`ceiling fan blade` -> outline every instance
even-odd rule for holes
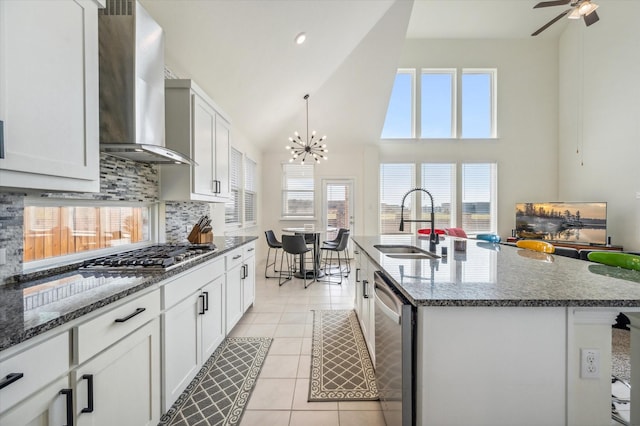
[[[568,4],[572,1],[570,0],[557,0],[553,1],[544,1],[537,4],[532,8],[542,8],[547,7],[564,5]]]
[[[584,15],[584,19],[586,26],[589,26],[599,21],[599,17],[596,12],[597,11],[594,11],[587,15]]]
[[[568,14],[573,9],[567,9],[554,18],[550,21],[548,22],[536,31],[530,35],[535,36],[536,36],[553,24]]]

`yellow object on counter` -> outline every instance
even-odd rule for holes
[[[547,242],[535,240],[520,240],[515,243],[517,247],[536,251],[544,253],[548,253],[551,254],[555,252],[555,247],[551,244]]]

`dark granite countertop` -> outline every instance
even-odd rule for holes
[[[77,269],[78,265],[70,265],[71,270],[56,268],[55,272],[47,271],[16,277],[13,282],[0,287],[0,351],[25,341],[42,333],[55,328],[109,304],[159,283],[196,265],[210,260],[257,239],[254,235],[246,237],[215,237],[213,242],[217,246],[216,250],[207,255],[165,272],[137,274],[110,272],[97,272]]]
[[[436,247],[436,254],[440,257],[442,247],[448,247],[448,257],[428,260],[412,260],[393,258],[382,253],[373,245],[384,244],[409,244],[428,250],[428,240],[406,235],[385,235],[376,237],[354,236],[353,240],[391,280],[397,291],[407,298],[414,306],[530,306],[534,307],[553,306],[597,307],[640,307],[640,272],[627,270],[572,258],[546,254],[509,246],[468,239],[466,252],[453,251],[453,238],[447,237]]]

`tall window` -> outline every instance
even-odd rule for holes
[[[461,226],[468,233],[495,232],[497,227],[496,214],[496,208],[497,168],[495,163],[484,163],[482,164],[462,164],[462,217]]]
[[[23,259],[25,263],[72,255],[119,246],[124,246],[150,242],[153,238],[151,228],[151,206],[105,205],[95,206],[95,200],[91,205],[74,200],[48,200],[44,203],[27,199],[24,207]]]
[[[415,164],[408,163],[396,164],[386,164],[380,164],[380,232],[383,234],[399,233],[399,229],[401,214],[401,204],[404,194],[410,189],[415,187]],[[404,218],[408,218],[412,217],[412,209],[415,205],[415,194],[408,196],[405,202]],[[405,226],[405,232],[410,232],[412,226]]]
[[[389,103],[387,113],[382,133],[382,138],[413,138],[415,134],[414,131],[414,106],[415,102],[414,97],[414,91],[415,70],[409,69],[401,69],[397,72]]]
[[[257,190],[256,173],[256,163],[253,161],[245,157],[244,190],[244,216],[245,224],[256,224],[257,218],[256,194]]]
[[[288,163],[283,165],[282,196],[282,217],[297,218],[311,218],[315,216],[314,204],[315,192],[314,169],[314,165]]]
[[[413,138],[417,136],[424,139],[441,139],[464,138],[488,139],[497,137],[497,69],[453,68],[451,69],[423,69],[417,82],[419,97],[415,100],[414,93],[415,69],[399,69],[397,73],[388,107],[385,123],[381,137],[385,139],[398,138]],[[420,120],[416,121],[414,118],[418,105]]]
[[[420,187],[426,189],[433,197],[435,228],[461,227],[469,234],[497,232],[497,198],[497,165],[493,163],[463,163],[459,165],[452,163],[426,163],[417,165],[412,163],[381,163],[380,168],[380,234],[399,233],[400,216],[402,199],[405,193],[416,186],[415,181],[420,182]],[[431,200],[423,191],[415,191],[408,196],[404,204],[404,219],[416,219],[429,220],[431,211]],[[417,229],[430,227],[430,223],[409,223],[404,226],[404,233],[414,233]]]
[[[240,195],[240,191],[242,183],[241,177],[242,167],[242,154],[234,148],[231,148],[230,159],[230,177],[229,175],[231,189],[229,202],[225,203],[225,222],[227,225],[232,224],[240,224],[240,203],[241,199]]]
[[[462,75],[462,123],[461,136],[464,138],[496,138],[495,120],[496,116],[495,109],[496,104],[495,93],[495,70],[482,70],[464,69]]]
[[[455,90],[456,70],[447,69],[449,70],[423,70],[421,78],[421,138],[450,138],[454,136],[456,124],[454,112],[456,108],[456,94]]]

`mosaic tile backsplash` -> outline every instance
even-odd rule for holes
[[[43,193],[39,195],[44,198],[55,198],[139,202],[159,202],[159,185],[158,166],[119,158],[105,154],[101,154],[100,161],[100,193]],[[6,248],[7,263],[0,266],[0,286],[6,278],[21,273],[22,269],[23,243],[23,214],[25,194],[0,192],[0,248]],[[179,242],[186,238],[184,234],[184,223],[194,223],[201,215],[209,214],[209,207],[207,203],[187,203],[167,203],[165,220],[167,225],[167,242]]]

